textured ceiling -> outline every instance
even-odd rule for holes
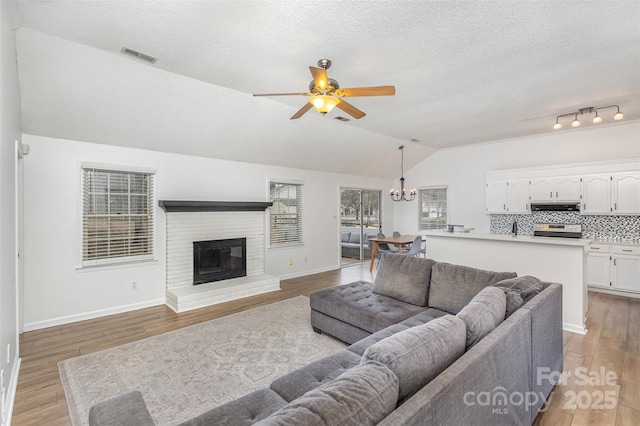
[[[470,2],[186,1],[62,1],[19,1],[16,40],[24,133],[281,166],[391,178],[399,176],[399,145],[405,144],[405,168],[411,167],[437,149],[551,132],[556,115],[590,106],[618,103],[629,121],[640,117],[640,1],[595,2]],[[306,92],[311,76],[307,68],[323,57],[334,61],[328,72],[343,88],[395,84],[396,96],[350,98],[351,103],[368,114],[364,118],[343,123],[332,118],[346,113],[336,110],[324,117],[312,110],[296,121],[288,118],[307,101],[302,97],[255,98],[251,93]],[[152,66],[119,53],[124,46],[158,58]],[[604,110],[602,123],[610,123],[613,110]],[[568,118],[561,132],[571,131]],[[593,126],[585,115],[583,124]]]

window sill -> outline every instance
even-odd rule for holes
[[[138,267],[142,267],[152,265],[157,263],[159,261],[156,259],[149,259],[145,260],[123,261],[119,262],[90,265],[85,266],[81,265],[75,267],[78,272],[96,272],[108,270],[127,268]]]
[[[287,244],[284,244],[272,246],[267,247],[268,250],[273,250],[288,249],[292,248],[303,247],[305,243],[291,243]]]

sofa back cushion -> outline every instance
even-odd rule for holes
[[[350,234],[352,234],[348,231],[342,231],[341,234],[341,242],[345,243],[349,242]]]
[[[395,373],[399,380],[399,394],[398,399],[402,401],[411,396],[437,376],[464,353],[466,339],[465,326],[462,320],[450,315],[446,315],[419,326],[414,327],[401,331],[374,344],[367,349],[363,355],[362,362],[373,360],[382,363]]]
[[[294,400],[265,419],[255,423],[256,426],[282,426],[286,425],[325,426],[349,426],[372,425],[377,424],[392,412],[396,407],[398,395],[398,379],[392,371],[382,364],[371,361],[356,366],[348,370],[334,380],[312,390]]]
[[[432,269],[428,300],[429,307],[439,309],[456,315],[463,307],[467,305],[476,294],[485,287],[502,280],[516,277],[516,273],[510,272],[495,272],[441,262],[435,262]]]
[[[352,243],[359,244],[360,242],[360,233],[356,231],[350,233],[349,241],[347,242]]]
[[[382,258],[374,281],[373,290],[374,293],[394,298],[418,306],[426,306],[432,267],[434,261],[430,259],[426,259],[412,256],[385,254]]]
[[[456,316],[464,322],[466,327],[466,348],[467,350],[487,335],[505,319],[506,305],[506,297],[504,291],[491,285],[481,290]]]
[[[518,309],[530,300],[543,289],[543,284],[538,278],[530,276],[524,276],[520,277],[510,278],[498,282],[493,285],[503,290],[506,296],[507,306],[506,317],[510,316],[514,311]]]

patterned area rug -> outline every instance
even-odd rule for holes
[[[87,425],[89,408],[94,404],[133,390],[140,390],[152,416],[157,425],[174,425],[194,417],[210,409],[269,385],[277,377],[344,348],[344,344],[329,337],[314,333],[311,329],[309,299],[303,295],[294,298],[173,331],[95,353],[66,360],[59,363],[59,369],[73,425]]]

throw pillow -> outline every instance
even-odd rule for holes
[[[379,268],[375,278],[372,292],[382,295],[390,297],[418,306],[426,306],[432,267],[434,260],[410,256],[387,254],[380,260]]]
[[[254,424],[256,426],[282,426],[295,424],[309,426],[345,426],[376,425],[392,412],[396,407],[398,395],[398,379],[392,371],[380,363],[372,361],[360,364],[348,370],[333,381],[329,382],[306,393],[266,418]]]
[[[541,291],[542,291],[544,287],[542,283],[538,278],[530,276],[524,276],[506,279],[498,282],[493,285],[502,289],[506,296],[507,304],[506,317],[508,317],[516,310],[525,304]]]
[[[448,315],[435,319],[423,325],[414,327],[401,331],[374,344],[365,351],[362,361],[373,360],[382,363],[395,373],[399,380],[399,400],[402,401],[411,396],[437,376],[465,352],[466,340],[465,326],[463,321],[451,315]]]
[[[450,264],[442,262],[436,262],[432,268],[431,279],[428,299],[430,307],[456,314],[465,306],[467,305],[476,294],[485,287],[494,283],[510,278],[516,277],[516,274],[512,272],[493,272],[465,266]]]
[[[507,305],[505,293],[499,288],[488,286],[479,292],[456,316],[464,322],[466,327],[466,348],[467,350],[488,334],[504,320]]]

